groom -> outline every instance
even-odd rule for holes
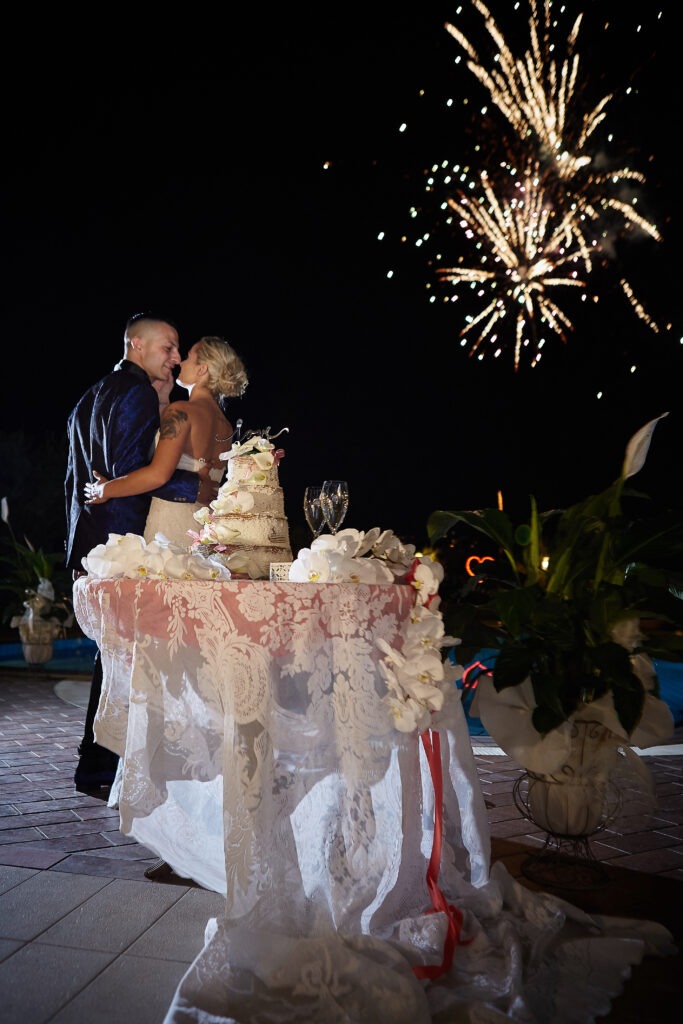
[[[217,486],[211,478],[177,469],[167,484],[150,493],[114,499],[98,506],[86,504],[84,485],[92,481],[94,467],[111,480],[150,463],[160,419],[159,404],[167,400],[174,382],[173,370],[180,362],[178,333],[173,321],[147,311],[132,316],[125,325],[123,358],[113,369],[83,394],[68,418],[68,460],[65,481],[66,519],[65,563],[75,577],[83,574],[82,559],[97,545],[106,543],[110,533],[143,535],[152,494],[170,500],[208,504],[216,495]],[[95,743],[93,727],[101,693],[102,675],[101,656],[97,650],[83,735],[74,781],[77,791],[107,798],[107,792],[100,791],[113,783],[119,756]]]

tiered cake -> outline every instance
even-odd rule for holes
[[[234,447],[222,457],[228,460],[227,478],[211,505],[211,513],[200,520],[204,525],[199,536],[201,546],[207,548],[229,568],[234,576],[248,576],[253,579],[269,579],[271,563],[291,562],[293,557],[290,545],[288,523],[285,513],[283,492],[279,482],[279,463],[284,455],[282,448],[276,451],[268,438],[254,437]]]

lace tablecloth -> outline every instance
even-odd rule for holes
[[[606,1012],[630,969],[645,954],[674,952],[670,934],[656,923],[591,917],[557,898],[524,890],[498,863],[490,872],[488,819],[457,688],[439,719],[442,801],[435,805],[433,772],[417,734],[397,732],[386,702],[377,639],[400,648],[400,626],[414,604],[410,586],[393,585],[268,583],[259,581],[83,579],[74,584],[74,603],[79,624],[103,651],[104,686],[95,728],[98,742],[124,756],[120,798],[121,828],[164,858],[181,874],[227,895],[224,917],[208,922],[205,945],[179,985],[165,1022],[390,1022],[589,1021]],[[462,929],[450,968],[430,981],[418,977],[421,967],[443,965],[450,913],[436,910],[427,877],[437,822],[443,829],[437,888],[462,916]]]

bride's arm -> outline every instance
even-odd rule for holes
[[[162,413],[158,442],[152,460],[149,464],[123,476],[108,480],[95,472],[96,483],[85,484],[86,504],[101,504],[112,498],[123,497],[140,494],[155,490],[169,481],[175,470],[190,434],[190,419],[186,409],[187,402],[172,402]]]

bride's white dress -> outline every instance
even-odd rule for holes
[[[157,533],[161,533],[173,543],[182,547],[188,547],[190,543],[189,531],[198,531],[199,525],[194,518],[194,513],[204,506],[199,502],[193,503],[174,501],[153,497],[151,503],[144,531],[144,540],[148,543],[154,540]],[[194,458],[183,453],[176,468],[193,472],[199,472],[204,464],[202,460]],[[210,470],[210,477],[219,484],[224,472],[223,467]]]

